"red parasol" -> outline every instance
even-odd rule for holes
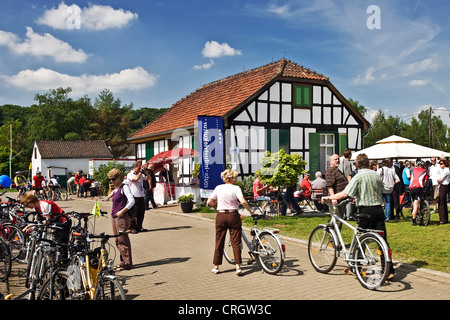
[[[199,152],[188,148],[174,148],[174,149],[162,152],[152,157],[146,164],[146,165],[150,164],[154,164],[155,167],[154,172],[156,173],[161,170],[164,165],[171,163],[175,160],[182,158],[190,158],[199,155]]]

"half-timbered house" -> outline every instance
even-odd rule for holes
[[[242,176],[255,173],[260,167],[260,160],[266,150],[275,152],[282,148],[288,153],[300,153],[307,162],[306,169],[312,172],[326,170],[328,157],[334,153],[342,154],[345,149],[358,150],[363,148],[363,131],[368,129],[369,123],[343,96],[332,84],[327,77],[286,59],[281,60],[204,85],[191,94],[178,101],[162,115],[130,137],[129,141],[136,144],[137,158],[147,160],[159,152],[169,150],[177,146],[195,149],[198,144],[195,130],[195,123],[198,115],[220,116],[223,120],[225,135],[225,151],[228,159]],[[178,176],[184,183],[188,181],[192,167],[192,160],[186,159],[178,167]]]

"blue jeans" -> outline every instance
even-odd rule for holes
[[[391,204],[392,194],[391,193],[387,194],[384,193],[382,194],[385,202],[385,221],[389,221],[390,219],[391,208]]]

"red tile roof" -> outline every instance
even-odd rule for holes
[[[201,87],[191,94],[182,99],[177,102],[163,114],[143,128],[132,135],[128,140],[133,140],[152,135],[167,133],[179,128],[191,128],[199,115],[223,116],[246,101],[272,80],[277,77],[282,77],[328,81],[327,77],[310,70],[286,59],[281,60],[210,83]]]

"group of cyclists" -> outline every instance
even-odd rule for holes
[[[417,159],[413,168],[411,161],[406,161],[402,174],[402,181],[405,187],[405,201],[411,201],[413,206],[412,214],[413,220],[412,225],[418,225],[416,219],[420,203],[427,196],[432,199],[435,212],[436,210],[436,204],[439,203],[439,210],[440,224],[448,223],[448,215],[447,202],[448,186],[450,181],[449,162],[443,158],[438,159],[435,157],[431,157],[429,161],[425,162],[421,159]]]
[[[20,171],[17,171],[14,180],[18,193],[17,198],[21,199],[24,194],[30,189],[32,190],[32,193],[35,197],[36,195],[44,199],[55,199],[57,189],[61,188],[58,177],[55,175],[47,181],[47,179],[43,176],[41,171],[37,170],[35,175],[31,178],[31,187],[27,178],[24,177]],[[50,196],[48,196],[46,190],[47,186],[50,190]]]

